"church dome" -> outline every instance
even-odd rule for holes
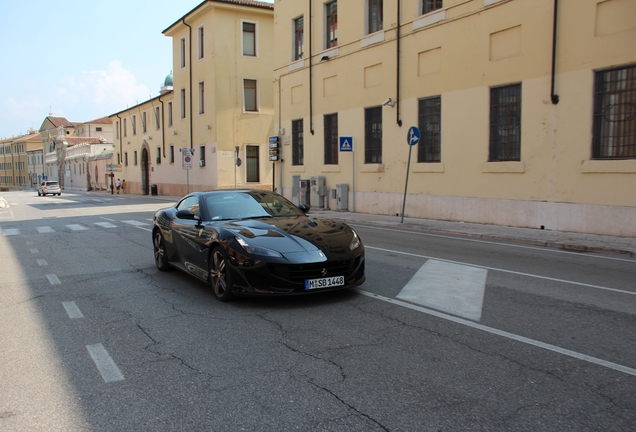
[[[173,76],[172,71],[171,73],[167,75],[164,82],[164,86],[173,86]]]

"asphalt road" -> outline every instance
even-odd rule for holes
[[[0,210],[0,430],[7,431],[178,431],[182,430],[317,431],[529,431],[633,431],[636,427],[636,259],[616,256],[573,252],[355,224],[367,252],[367,282],[357,290],[287,299],[245,299],[226,304],[214,300],[209,287],[177,271],[162,274],[154,267],[150,231],[153,211],[169,204],[137,197],[63,193],[62,197],[37,197],[35,192],[3,193],[7,205]]]

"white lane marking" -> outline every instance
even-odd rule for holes
[[[20,230],[18,229],[3,229],[3,236],[11,236],[20,235]]]
[[[631,295],[636,295],[636,292],[634,292],[595,285],[560,279],[526,273],[479,265],[463,263],[450,260],[440,259],[440,258],[404,252],[368,246],[364,245],[366,249],[378,250],[385,252],[401,254],[420,258],[431,259],[454,264],[467,265],[478,268],[523,276],[564,283],[597,289]]]
[[[594,254],[583,254],[580,252],[576,252],[548,247],[533,246],[510,243],[504,243],[479,239],[469,238],[462,237],[462,233],[458,232],[456,236],[419,232],[378,227],[372,227],[368,225],[361,225],[353,223],[348,224],[355,227],[371,228],[375,230],[379,230],[402,233],[407,233],[416,235],[434,237],[471,242],[483,243],[492,245],[505,246],[515,248],[536,250],[546,252],[575,255],[580,257],[591,258],[595,259],[595,258],[636,263],[636,260],[632,259],[615,257],[606,255]]]
[[[41,266],[47,266],[48,264],[46,260],[44,259],[37,259],[38,264]]]
[[[103,379],[106,383],[124,380],[124,376],[105,348],[102,344],[94,344],[92,345],[87,345],[86,347],[90,355],[101,375]]]
[[[51,285],[60,285],[61,283],[58,277],[54,274],[47,274],[46,276],[49,281]]]
[[[39,253],[38,249],[36,248],[31,248],[30,250],[32,254],[36,254]]]
[[[66,311],[70,319],[77,319],[84,318],[84,317],[82,313],[74,301],[69,301],[71,302],[62,302],[62,304]]]
[[[434,260],[427,260],[400,292],[397,297],[404,300],[475,321],[480,322],[487,275],[487,270],[468,266],[442,262]]]
[[[134,220],[126,220],[121,222],[138,227],[139,226],[143,226],[148,225],[148,223],[136,221]]]
[[[82,225],[78,224],[72,224],[70,225],[64,225],[68,228],[74,231],[76,231],[87,230],[88,228]]]
[[[109,222],[96,222],[93,224],[100,226],[104,228],[117,228],[117,226]]]
[[[393,304],[404,307],[466,326],[489,333],[547,350],[611,369],[631,375],[636,376],[636,369],[625,366],[556,346],[500,330],[467,320],[408,303],[398,300],[385,297],[356,288],[352,290],[360,294]]]
[[[40,233],[55,233],[56,231],[52,228],[49,226],[45,226],[41,227],[36,227],[36,230]]]
[[[107,218],[102,216],[101,219],[107,220],[108,221],[113,222],[116,220],[109,218]]]

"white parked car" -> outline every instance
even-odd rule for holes
[[[61,196],[61,189],[57,181],[43,181],[38,187],[38,196],[45,196],[48,194]]]

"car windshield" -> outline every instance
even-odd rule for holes
[[[250,191],[252,192],[226,192],[209,194],[204,197],[204,201],[209,217],[212,221],[219,220],[223,220],[276,217],[299,216],[305,214],[290,202],[281,196],[268,192]]]

